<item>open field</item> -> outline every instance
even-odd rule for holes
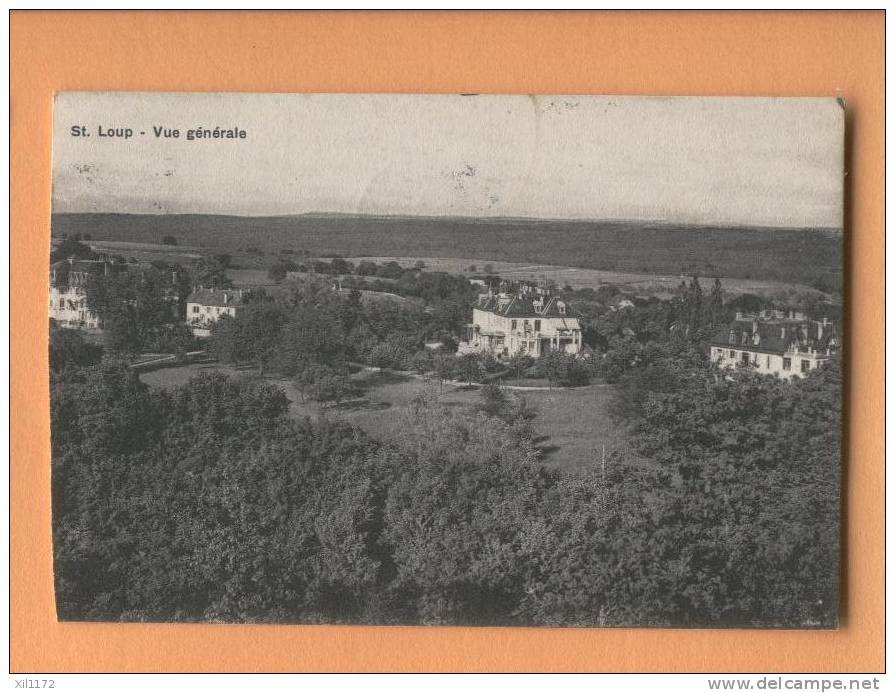
[[[560,468],[571,469],[599,463],[603,445],[607,455],[625,446],[623,431],[611,419],[609,414],[612,391],[610,387],[596,385],[584,388],[526,392],[525,399],[539,412],[533,424],[541,437],[537,442],[547,464]],[[355,424],[374,436],[387,439],[393,432],[414,398],[421,393],[449,407],[473,407],[481,401],[478,390],[445,386],[396,373],[363,371],[352,376],[366,391],[361,399],[338,406],[322,408],[313,402],[304,402],[289,380],[270,379],[282,389],[290,400],[290,412],[295,418],[325,416],[329,418],[340,418]],[[152,387],[174,387],[203,371],[218,370],[231,375],[253,375],[254,370],[240,370],[216,364],[191,364],[141,374],[141,379]]]
[[[209,254],[206,249],[194,246],[175,246],[158,243],[103,240],[91,240],[87,242],[95,252],[121,255],[127,258],[134,258],[142,262],[151,262],[155,260],[163,260],[167,262],[185,264]]]
[[[269,286],[276,283],[269,278],[267,269],[249,268],[231,268],[226,269],[226,276],[233,282],[234,286],[241,287],[252,287]]]
[[[159,243],[164,236],[172,235],[183,245],[210,247],[232,253],[251,247],[272,256],[284,249],[320,256],[399,256],[426,258],[479,258],[478,265],[493,257],[508,262],[583,268],[628,274],[679,276],[682,271],[709,276],[811,283],[820,278],[839,284],[841,280],[842,238],[841,233],[809,229],[767,229],[687,226],[638,222],[315,215],[268,217],[245,217],[196,215],[55,214],[52,218],[52,235],[89,234],[94,240]]]
[[[423,260],[428,271],[439,271],[470,276],[483,274],[485,265],[490,265],[494,274],[510,279],[540,281],[546,277],[561,287],[568,284],[577,289],[584,288],[598,289],[602,284],[612,284],[638,295],[654,295],[667,298],[680,283],[682,279],[680,275],[657,275],[630,273],[542,264],[523,263],[465,258],[405,256],[348,257],[353,263],[363,259],[379,263],[394,261],[411,268],[416,261]],[[721,277],[725,291],[736,294],[747,293],[770,295],[786,289],[809,290],[809,286],[800,283],[765,279],[750,279]],[[477,267],[475,271],[468,270],[473,266]]]

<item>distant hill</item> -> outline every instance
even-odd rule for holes
[[[56,214],[52,218],[52,235],[89,234],[92,239],[159,243],[164,236],[174,236],[180,244],[236,251],[254,247],[273,254],[287,248],[317,256],[379,256],[462,257],[562,265],[587,268],[664,275],[695,272],[702,276],[768,279],[841,287],[842,233],[815,229],[777,229],[679,225],[648,222],[364,216],[329,214],[265,217],[196,215]]]

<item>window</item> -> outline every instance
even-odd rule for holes
[[[517,320],[512,320],[511,323],[511,330],[515,330],[517,327]]]
[[[750,362],[750,356],[749,352],[743,351],[741,355],[741,360],[743,364],[748,365]]]
[[[736,351],[734,350],[730,350],[729,353],[729,357],[732,359],[736,357]]]
[[[769,354],[766,358],[766,367],[770,369],[771,363],[770,355]]]
[[[801,360],[801,372],[803,373],[807,372],[810,368],[810,362],[807,360],[802,359],[804,360]]]
[[[783,370],[787,371],[791,370],[791,358],[784,357],[783,360]]]
[[[535,320],[534,323],[534,329],[537,333],[541,331],[541,320]]]
[[[194,305],[192,309],[192,311],[194,314],[199,313],[199,307],[198,305]]]

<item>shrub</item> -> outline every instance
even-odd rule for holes
[[[558,351],[552,351],[542,359],[540,364],[543,373],[554,386],[567,387],[586,385],[590,380],[591,373],[588,364],[575,356]]]

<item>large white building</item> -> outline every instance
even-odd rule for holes
[[[568,304],[544,291],[525,287],[521,294],[482,294],[473,310],[473,321],[468,327],[467,339],[459,344],[458,353],[490,353],[500,358],[512,356],[519,353],[539,357],[553,350],[577,355],[582,349],[582,335],[578,318],[570,310]]]
[[[55,263],[51,266],[49,301],[49,317],[64,327],[84,329],[98,329],[102,327],[100,319],[87,305],[87,280],[92,273],[108,271],[108,263],[102,261],[78,260],[71,259]]]
[[[243,296],[243,291],[239,289],[208,289],[200,287],[195,289],[188,297],[186,303],[186,316],[187,322],[196,336],[208,336],[214,323],[224,316],[236,317],[238,311],[241,307]]]
[[[808,372],[818,367],[837,353],[839,346],[839,339],[834,324],[825,318],[820,321],[810,320],[802,313],[775,311],[764,311],[755,315],[739,313],[729,327],[716,333],[710,343],[710,354],[712,361],[720,367],[748,367],[760,373],[773,374],[782,377],[803,377]]]

